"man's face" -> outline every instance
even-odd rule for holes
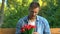
[[[30,16],[33,18],[37,16],[35,15],[37,15],[39,11],[39,7],[32,9],[31,7],[30,12]]]

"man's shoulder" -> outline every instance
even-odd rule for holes
[[[47,19],[43,17],[38,15],[37,18],[39,18],[41,20],[45,20]]]
[[[38,16],[39,20],[43,22],[44,23],[48,23],[47,19],[41,16]]]
[[[48,24],[48,23],[47,19],[41,16],[37,16],[40,18],[38,19],[42,21],[42,23],[47,24]]]
[[[27,19],[27,16],[20,18],[19,21]]]

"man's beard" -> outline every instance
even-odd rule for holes
[[[32,19],[35,19],[36,18],[36,14],[35,16],[31,16]]]

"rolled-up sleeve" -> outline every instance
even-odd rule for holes
[[[16,30],[15,34],[21,34],[20,30],[22,26],[22,22],[23,21],[19,20],[16,26]]]
[[[49,25],[48,21],[44,18],[43,23],[44,21],[44,29],[43,34],[51,34]]]

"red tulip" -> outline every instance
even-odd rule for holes
[[[26,32],[24,31],[29,30],[33,28],[37,28],[36,27],[32,25],[28,25],[26,24],[21,28],[21,32]]]
[[[25,32],[25,29],[23,28],[21,28],[21,32]]]
[[[31,28],[36,28],[36,26],[32,26]]]

